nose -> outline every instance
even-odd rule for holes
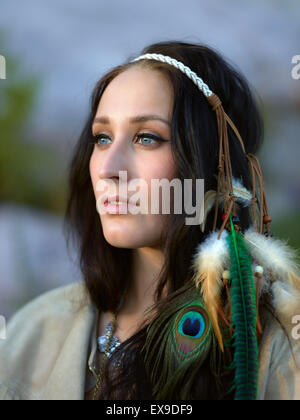
[[[95,145],[91,158],[91,163],[93,168],[96,184],[97,209],[99,214],[103,214],[103,206],[108,196],[121,194],[122,195],[127,194],[128,171],[130,163],[130,152],[127,139],[123,136],[118,138],[116,137],[108,143],[110,145],[102,147],[102,146]]]
[[[129,151],[127,145],[126,139],[120,137],[114,139],[105,150],[100,153],[95,152],[95,156],[97,160],[98,175],[99,179],[111,179],[117,181],[119,180],[119,176],[120,171],[124,171],[128,172],[130,160]],[[97,148],[97,144],[95,147]]]

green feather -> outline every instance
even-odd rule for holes
[[[234,342],[234,358],[233,362],[235,369],[235,375],[234,384],[236,388],[235,395],[235,400],[255,400],[257,396],[258,370],[258,350],[256,334],[256,304],[254,282],[250,256],[243,237],[240,232],[235,232],[230,214],[231,231],[226,238],[230,252],[230,272],[231,286],[230,290],[232,309],[232,321],[234,332],[233,336]]]
[[[152,384],[152,390],[154,398],[159,400],[174,399],[187,399],[191,390],[192,383],[196,376],[198,369],[206,358],[215,356],[215,351],[211,351],[213,346],[216,347],[216,342],[210,320],[208,314],[205,309],[202,298],[192,282],[191,283],[178,291],[177,296],[173,298],[171,302],[165,306],[163,311],[151,321],[148,327],[146,341],[142,351],[144,355],[145,366]]]

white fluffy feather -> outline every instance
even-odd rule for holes
[[[300,267],[298,261],[297,251],[287,244],[287,241],[276,238],[266,236],[255,232],[252,225],[244,234],[244,238],[252,256],[258,263],[264,267],[264,281],[268,282],[273,296],[273,305],[278,314],[285,317],[290,317],[296,310],[300,311]]]
[[[236,198],[235,200],[240,203],[243,207],[247,207],[250,206],[252,198],[252,194],[247,190],[239,179],[233,177],[232,182],[233,188],[233,192]]]
[[[251,255],[253,272],[256,264],[260,265],[265,269],[260,284],[260,293],[270,293],[275,310],[280,317],[290,320],[291,316],[295,314],[300,314],[300,267],[298,261],[297,251],[287,244],[287,242],[280,239],[270,237],[260,234],[251,226],[244,234],[246,243]],[[226,238],[228,232],[224,229],[219,240],[217,238],[219,231],[212,232],[205,241],[199,244],[195,253],[192,264],[192,268],[194,272],[193,280],[196,286],[200,288],[205,303],[211,318],[212,324],[221,347],[223,349],[222,339],[218,321],[218,310],[220,302],[220,297],[223,286],[222,277],[223,271],[227,269],[230,265],[230,256]]]
[[[280,278],[284,281],[288,279],[291,284],[297,287],[300,287],[300,269],[299,264],[297,261],[297,251],[288,245],[287,242],[280,239],[266,236],[254,231],[253,227],[251,227],[245,232],[244,236],[247,244],[253,257],[265,268],[271,271],[275,276]]]
[[[194,258],[192,266],[194,272],[198,274],[198,281],[199,279],[199,274],[203,272],[203,269],[213,269],[221,277],[223,272],[228,266],[230,260],[228,247],[225,239],[228,234],[224,228],[221,235],[219,241],[217,238],[219,233],[219,229],[209,235],[204,242],[200,243],[197,248]],[[196,279],[196,286],[200,285],[199,284]]]
[[[223,351],[223,345],[222,338],[218,322],[218,310],[220,306],[220,299],[222,287],[223,287],[222,276],[223,271],[227,268],[230,260],[229,252],[225,238],[229,234],[224,229],[219,239],[217,239],[219,231],[212,232],[206,239],[206,240],[198,245],[194,258],[192,266],[194,271],[193,281],[195,282],[196,287],[200,287],[202,295],[211,319],[212,323],[214,329],[221,348]]]

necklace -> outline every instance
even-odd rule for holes
[[[106,360],[107,360],[108,354],[110,354],[109,350],[111,341],[115,327],[116,319],[116,313],[115,313],[112,321],[111,322],[111,328],[109,333],[107,337],[107,340],[104,353],[101,362],[99,370],[97,377],[97,381],[95,387],[93,398],[93,400],[96,400],[100,389],[100,386],[103,372]]]
[[[112,321],[107,324],[106,329],[106,333],[103,335],[99,336],[97,340],[98,344],[98,348],[101,353],[105,353],[107,358],[109,358],[114,350],[121,344],[118,338],[119,337],[113,336],[111,338],[110,343],[108,346],[108,350],[107,347],[106,349],[108,340],[113,329],[113,325]]]
[[[93,396],[93,400],[96,400],[100,389],[101,382],[102,376],[107,358],[111,357],[111,354],[115,349],[117,347],[121,344],[117,337],[113,336],[114,331],[116,322],[117,314],[122,306],[126,295],[127,294],[128,286],[124,292],[116,311],[113,316],[113,320],[106,325],[106,334],[101,336],[97,338],[99,349],[104,353],[101,361],[94,392]]]

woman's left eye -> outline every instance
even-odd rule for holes
[[[152,134],[145,133],[141,133],[136,136],[137,139],[146,140],[146,141],[140,143],[140,144],[145,145],[154,144],[158,142],[166,142],[169,140],[163,139]]]

